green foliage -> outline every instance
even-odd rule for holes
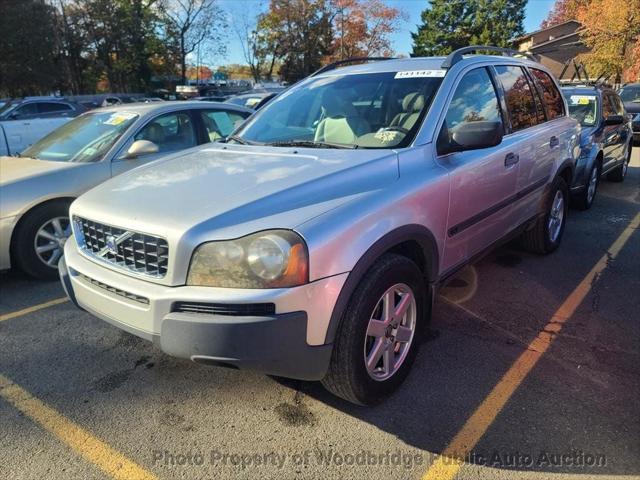
[[[422,12],[421,18],[422,22],[416,33],[412,33],[413,43],[413,49],[412,56],[424,56],[445,55],[458,48],[475,44],[480,44],[507,47],[514,38],[524,33],[523,24],[527,0],[431,0],[429,7]]]
[[[0,97],[7,95],[18,96],[37,93],[42,94],[49,94],[59,83],[56,53],[54,47],[55,43],[55,32],[53,18],[53,8],[43,2],[34,0],[3,0],[0,15],[0,82]]]

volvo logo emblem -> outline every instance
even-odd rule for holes
[[[117,250],[118,251],[116,238],[112,235],[108,235],[106,239],[106,245],[107,251],[113,254],[117,254]]]

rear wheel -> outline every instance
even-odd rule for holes
[[[71,233],[71,227],[68,215],[69,202],[63,201],[58,201],[37,207],[27,214],[18,226],[13,238],[12,251],[15,263],[24,272],[34,277],[47,280],[57,279],[57,269],[58,261],[62,257],[64,244]]]
[[[568,188],[566,183],[562,177],[556,177],[552,184],[545,202],[543,215],[538,218],[533,228],[524,232],[522,239],[524,247],[528,250],[534,253],[545,254],[550,253],[557,249],[560,244],[566,221],[568,206]]]
[[[418,349],[421,324],[427,312],[427,288],[421,272],[415,263],[405,257],[394,254],[385,254],[371,268],[356,289],[348,305],[337,332],[328,373],[322,381],[323,385],[334,394],[356,404],[367,405],[378,403],[399,387],[408,374]]]
[[[628,148],[628,153],[627,157],[622,164],[617,167],[612,171],[608,174],[607,178],[611,181],[616,182],[623,182],[628,170],[628,165],[631,159],[632,150],[632,146],[630,144]]]
[[[576,207],[581,210],[586,210],[591,207],[595,198],[600,179],[600,167],[596,162],[590,170],[587,182],[582,192],[573,199]]]

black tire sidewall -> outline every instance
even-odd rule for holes
[[[44,280],[55,280],[58,276],[57,268],[53,268],[46,265],[39,259],[35,251],[34,244],[35,236],[38,230],[49,220],[56,217],[68,217],[70,202],[61,201],[57,201],[36,208],[26,214],[18,226],[12,241],[12,256],[18,268],[29,275]]]
[[[381,268],[371,270],[367,276],[369,281],[360,285],[367,290],[356,291],[347,310],[343,321],[353,322],[350,335],[341,339],[348,342],[349,358],[352,365],[350,379],[356,398],[363,404],[375,404],[387,397],[404,381],[410,370],[418,350],[421,339],[421,323],[424,319],[427,302],[427,289],[421,273],[417,266],[412,262],[404,257],[394,255],[391,262],[385,262]],[[377,303],[387,289],[396,283],[404,283],[411,288],[415,296],[417,309],[416,328],[410,349],[400,369],[391,377],[384,381],[376,381],[369,376],[364,361],[364,347],[368,323],[371,315]]]

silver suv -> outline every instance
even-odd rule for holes
[[[543,66],[501,50],[498,55],[466,55],[481,47],[470,47],[441,58],[393,59],[322,70],[287,90],[254,115],[226,141],[181,153],[114,178],[81,196],[70,206],[75,240],[67,241],[59,271],[68,296],[81,308],[122,329],[156,343],[165,353],[206,364],[253,369],[280,376],[321,381],[333,393],[358,404],[374,404],[396,389],[409,372],[429,320],[435,289],[455,272],[501,241],[521,234],[527,249],[546,254],[558,248],[566,221],[568,190],[579,149],[577,122],[570,118],[555,80]]]

